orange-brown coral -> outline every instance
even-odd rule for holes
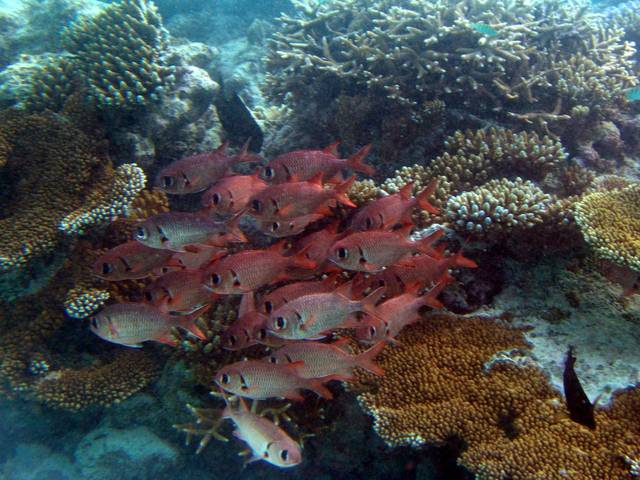
[[[585,239],[594,249],[599,256],[640,272],[640,220],[637,215],[640,207],[640,185],[635,184],[621,190],[599,191],[588,194],[575,205],[575,217]]]
[[[92,149],[92,141],[62,116],[49,113],[35,114],[13,111],[5,111],[0,114],[0,132],[9,145],[8,157],[0,178],[3,188],[0,197],[2,208],[0,212],[0,271],[4,272],[27,265],[32,259],[49,254],[60,244],[64,237],[63,232],[67,234],[80,232],[90,224],[113,219],[142,187],[145,175],[134,165],[124,165],[113,171],[108,159],[96,157]]]
[[[121,401],[145,387],[159,375],[159,363],[153,354],[139,350],[118,350],[109,362],[100,361],[95,364],[80,369],[63,368],[46,374],[33,385],[31,392],[34,398],[51,406],[68,410],[77,410],[95,405],[107,406]]]
[[[501,351],[522,351],[528,348],[521,331],[489,318],[466,318],[437,314],[405,329],[398,338],[399,346],[386,348],[376,361],[386,370],[383,378],[359,373],[363,383],[369,390],[358,397],[363,408],[374,417],[375,429],[390,446],[442,445],[452,440],[462,441],[465,447],[458,461],[482,479],[500,480],[565,479],[597,480],[630,478],[630,466],[624,459],[635,457],[640,439],[640,424],[636,421],[640,408],[640,395],[637,389],[619,393],[610,408],[596,409],[597,429],[591,430],[570,420],[561,397],[549,384],[544,374],[535,367],[515,360],[511,356],[493,357]]]

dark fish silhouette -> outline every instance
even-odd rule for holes
[[[567,353],[563,377],[563,384],[566,404],[569,411],[570,418],[574,421],[591,429],[596,429],[594,413],[594,406],[589,400],[581,385],[574,368],[576,358],[573,351],[573,346],[570,346]]]
[[[219,118],[227,136],[234,145],[242,145],[249,139],[249,151],[254,152],[260,152],[263,142],[263,132],[251,112],[237,92],[225,87],[224,83],[220,77],[219,81],[223,89],[214,102]]]

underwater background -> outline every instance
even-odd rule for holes
[[[636,292],[640,265],[640,93],[639,76],[640,3],[533,0],[119,0],[0,0],[0,478],[9,480],[126,479],[447,479],[632,479],[640,476],[640,300]],[[419,272],[413,283],[385,284],[387,299],[420,290],[431,301],[386,343],[375,361],[383,376],[356,367],[347,381],[329,381],[331,401],[307,391],[302,401],[271,399],[257,403],[257,409],[302,445],[302,463],[285,469],[261,460],[247,464],[239,454],[248,446],[232,436],[232,421],[218,421],[225,402],[213,380],[224,366],[269,355],[272,349],[255,341],[245,349],[225,348],[225,334],[239,315],[240,296],[222,294],[194,322],[196,334],[176,327],[135,349],[104,337],[91,322],[114,305],[146,302],[157,275],[111,280],[95,270],[109,250],[134,239],[146,218],[201,209],[202,193],[175,195],[162,174],[179,160],[219,148],[227,140],[229,155],[251,155],[256,162],[235,167],[235,173],[250,174],[285,152],[324,150],[350,160],[361,151],[374,174],[358,172],[341,205],[319,215],[291,234],[266,233],[257,213],[239,222],[251,248],[266,250],[277,236],[296,246],[312,233],[347,233],[353,215],[382,198],[426,197],[407,210],[415,245],[439,231],[433,257],[448,259],[438,272]],[[372,291],[378,271],[355,275],[351,268],[329,268],[323,271],[339,283],[363,279]],[[369,346],[351,329],[333,331],[355,356]],[[256,289],[260,297],[282,283],[276,274],[273,281]]]

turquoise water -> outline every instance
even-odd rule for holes
[[[640,381],[637,224],[640,131],[637,2],[522,2],[339,0],[314,1],[88,0],[0,1],[0,480],[243,478],[400,479],[631,479],[640,475],[637,386]],[[221,367],[270,356],[283,342],[278,322],[327,322],[339,302],[350,302],[336,323],[303,340],[333,343],[337,379],[323,378],[333,399],[321,399],[300,372],[311,361],[287,357],[289,389],[276,389],[267,375],[241,370],[236,389],[221,376]],[[255,451],[260,458],[246,465],[247,436],[259,443],[259,434],[235,420],[218,421],[230,393],[248,394],[254,382],[268,390],[251,415],[268,418],[269,437]],[[312,311],[303,292],[285,300],[278,313],[260,310],[275,288],[290,283],[319,280],[328,300]],[[576,376],[588,403],[595,403],[595,429],[575,418],[575,405],[565,402],[567,348],[577,349]],[[379,340],[386,345],[374,362],[386,371],[378,377],[346,364]],[[249,291],[256,295],[261,324],[252,332],[236,329]],[[279,461],[273,428],[286,435],[289,449]],[[303,460],[290,468],[277,467],[299,446]],[[366,295],[382,285],[384,300],[367,306]],[[254,175],[250,183],[226,184],[233,175]],[[128,313],[143,304],[152,317]],[[486,323],[465,331],[477,315]],[[246,439],[233,438],[234,422]],[[130,251],[111,253],[127,241]],[[125,303],[126,316],[112,306]],[[175,269],[187,274],[171,281]]]

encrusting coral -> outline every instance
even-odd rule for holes
[[[507,478],[515,480],[576,478],[594,480],[630,478],[630,465],[625,459],[635,457],[640,436],[637,414],[640,404],[638,389],[630,389],[616,394],[610,406],[596,409],[596,430],[591,430],[570,420],[563,401],[540,370],[525,361],[528,346],[521,331],[495,319],[478,317],[467,318],[435,314],[403,330],[395,347],[387,347],[377,359],[386,375],[377,377],[360,372],[361,388],[368,390],[357,397],[364,410],[373,416],[375,430],[391,446],[445,445],[450,442],[465,445],[458,461],[482,480],[500,480]]]
[[[575,206],[575,218],[585,239],[594,250],[598,256],[640,272],[640,220],[637,215],[640,207],[640,185],[634,184],[622,189],[595,191],[584,196]]]
[[[89,225],[107,222],[119,215],[130,201],[144,186],[144,173],[134,165],[123,165],[113,170],[108,159],[95,155],[91,140],[62,116],[50,113],[28,114],[8,110],[0,115],[0,131],[9,144],[8,162],[2,169],[0,179],[6,187],[2,192],[3,208],[0,223],[0,273],[23,267],[32,259],[49,254],[67,237],[85,231]]]
[[[144,106],[156,100],[175,81],[173,68],[164,64],[161,55],[167,40],[160,17],[154,4],[146,0],[123,0],[105,7],[104,11],[94,17],[84,18],[69,26],[63,36],[63,45],[69,54],[61,56],[55,61],[42,67],[42,71],[33,77],[33,98],[26,101],[26,105],[33,109],[47,109],[59,110],[70,93],[69,88],[82,89],[90,101],[102,109],[129,110]]]

